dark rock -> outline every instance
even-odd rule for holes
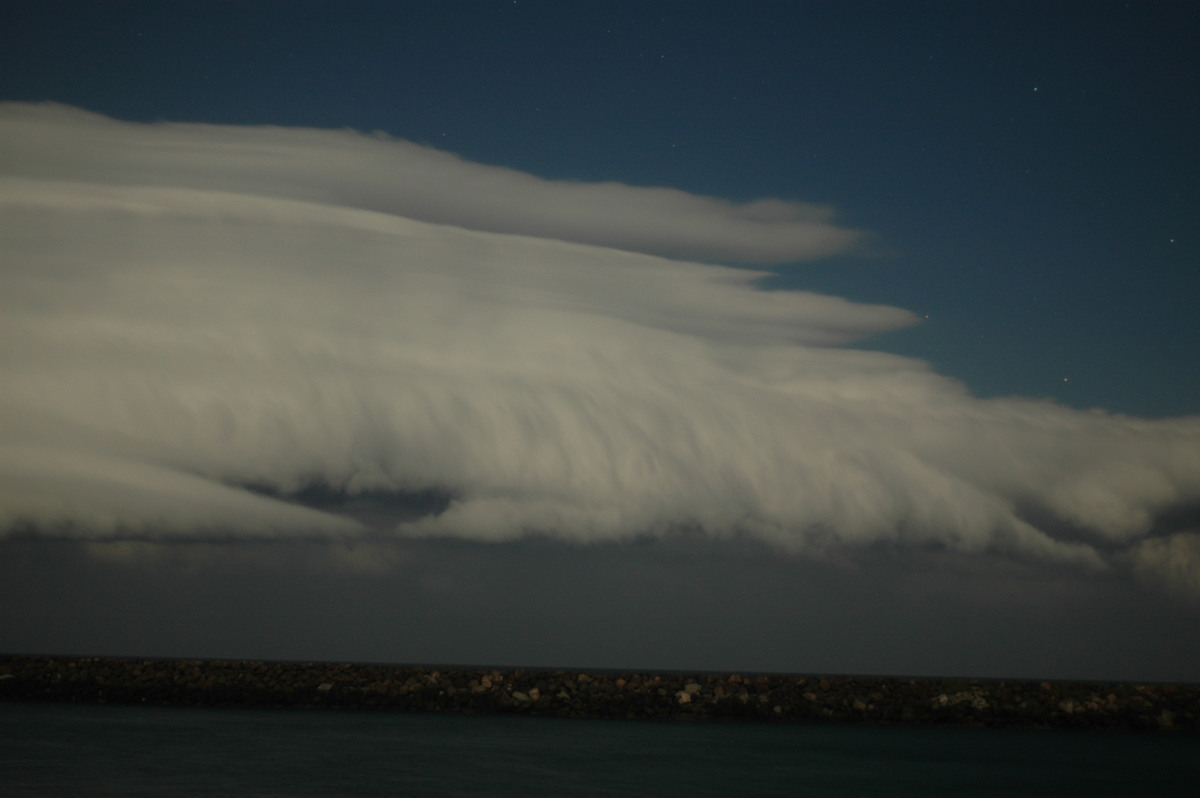
[[[154,704],[189,706],[307,707],[411,711],[514,712],[571,717],[647,719],[693,719],[930,724],[1030,728],[1056,727],[1185,730],[1200,730],[1200,686],[968,680],[873,678],[620,673],[576,673],[552,671],[403,667],[341,663],[292,663],[47,657],[0,655],[0,700]]]

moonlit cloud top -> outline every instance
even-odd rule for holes
[[[9,534],[152,540],[274,537],[451,536],[491,542],[538,536],[583,543],[669,535],[748,536],[789,552],[817,555],[869,546],[928,547],[1045,559],[1100,569],[1121,562],[1174,587],[1196,587],[1195,530],[1182,519],[1200,503],[1200,418],[1144,420],[1023,399],[979,400],[920,361],[836,345],[914,323],[908,311],[808,293],[760,290],[762,273],[636,254],[637,250],[738,248],[740,230],[779,224],[781,241],[824,222],[798,222],[796,205],[729,206],[709,199],[611,185],[553,184],[398,142],[344,132],[122,123],[61,107],[2,106],[0,354],[0,529]],[[642,210],[610,225],[593,222],[627,200]],[[530,196],[506,214],[496,199],[524,185]],[[606,247],[569,243],[580,230],[604,234]]]
[[[667,188],[639,188],[616,183],[593,184],[545,180],[513,170],[468,162],[452,154],[378,134],[368,136],[349,131],[270,127],[236,127],[199,124],[130,125],[67,106],[0,103],[3,157],[7,174],[139,186],[180,186],[313,201],[482,230],[536,236],[663,255],[730,261],[772,263],[819,257],[846,250],[856,244],[860,234],[833,224],[829,208],[768,198],[742,205]]]

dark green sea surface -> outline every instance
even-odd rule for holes
[[[797,796],[1084,795],[1191,796],[1200,780],[1200,736],[1193,733],[970,730],[945,728],[567,720],[537,718],[317,711],[282,711],[8,703],[0,705],[0,789],[7,796],[149,795],[410,796]]]

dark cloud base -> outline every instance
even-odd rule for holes
[[[758,544],[681,539],[581,546],[539,541],[494,545],[455,540],[408,541],[347,547],[338,544],[297,542],[160,545],[10,539],[0,545],[0,650],[13,653],[420,663],[492,666],[738,671],[1192,682],[1200,671],[1200,641],[1185,631],[1195,627],[1195,608],[1115,575],[1067,572],[1049,566],[925,552],[875,550],[851,563],[822,562],[781,555]]]

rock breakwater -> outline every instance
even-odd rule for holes
[[[930,724],[1023,728],[1200,729],[1200,686],[1150,684],[928,679],[703,673],[595,672],[556,670],[394,666],[370,664],[208,660],[182,660],[0,655],[0,700],[236,707],[366,709],[428,712],[505,713],[582,718],[732,720]]]

